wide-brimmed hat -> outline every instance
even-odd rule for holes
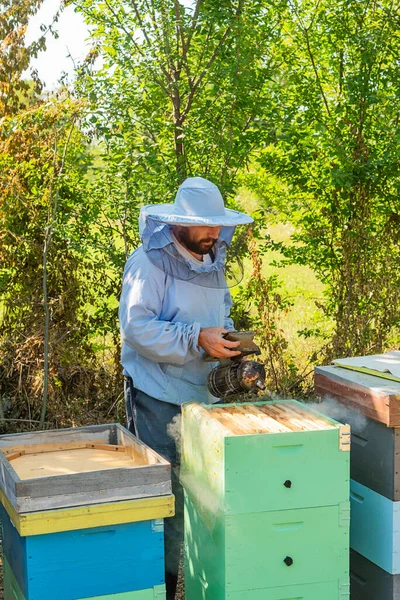
[[[201,177],[193,177],[185,180],[179,188],[173,204],[165,204],[147,205],[141,209],[141,220],[145,221],[147,217],[168,224],[216,226],[226,226],[233,227],[254,222],[253,218],[241,212],[225,208],[222,196],[217,186],[211,182]]]

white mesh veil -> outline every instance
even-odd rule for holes
[[[219,238],[209,253],[202,262],[183,255],[179,250],[176,239],[173,234],[173,224],[167,224],[147,215],[144,222],[141,222],[141,236],[144,249],[150,261],[158,268],[171,277],[189,282],[196,285],[213,288],[224,289],[235,286],[242,280],[244,272],[243,265],[239,255],[239,246],[243,244],[243,239],[246,235],[246,229],[241,227],[241,232],[235,234],[236,226],[222,226]],[[232,239],[235,235],[235,242],[231,248]]]

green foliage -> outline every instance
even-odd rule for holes
[[[40,50],[45,48],[45,38],[43,34],[39,40],[35,41],[27,47],[25,43],[25,36],[29,17],[35,14],[42,3],[42,0],[4,0],[0,0],[0,117],[12,114],[27,105],[32,95],[32,84],[36,93],[40,92],[42,86],[36,72],[32,71],[31,76],[33,80],[31,84],[22,78],[22,74],[29,66],[31,58],[36,56]]]
[[[274,88],[279,104],[279,115],[273,136],[267,135],[259,159],[259,169],[245,180],[262,196],[269,208],[277,211],[297,227],[293,239],[297,244],[280,248],[291,261],[310,265],[327,286],[326,313],[335,319],[336,327],[329,355],[353,355],[383,350],[399,320],[400,255],[398,242],[400,230],[400,205],[398,193],[400,181],[399,147],[400,131],[399,63],[398,4],[384,1],[371,4],[349,0],[333,2],[289,4],[284,35],[280,49],[285,66],[281,79]]]
[[[79,128],[79,117],[82,110],[82,103],[65,98],[61,101],[50,102],[3,121],[0,139],[0,208],[2,237],[0,247],[1,270],[0,275],[0,289],[2,309],[2,345],[0,349],[3,365],[0,375],[1,393],[19,392],[30,395],[35,417],[46,380],[43,376],[43,361],[49,360],[49,384],[52,397],[57,396],[57,388],[63,380],[67,393],[71,377],[77,379],[77,371],[96,368],[99,347],[94,341],[111,333],[116,351],[118,332],[116,309],[123,259],[116,250],[113,229],[105,219],[103,189],[89,182],[87,174],[91,159],[87,143]],[[46,310],[50,319],[46,325]],[[50,342],[46,348],[46,334]]]
[[[76,4],[94,30],[92,34],[97,41],[97,53],[103,57],[103,67],[94,73],[83,65],[79,89],[91,102],[90,121],[97,135],[107,142],[110,157],[118,163],[129,188],[129,195],[143,202],[171,200],[178,184],[188,175],[202,175],[218,183],[224,192],[231,192],[238,170],[247,164],[251,152],[257,145],[263,126],[261,115],[269,101],[265,83],[276,73],[277,65],[272,56],[268,54],[269,41],[279,37],[280,23],[274,5],[253,1],[196,2],[190,5],[174,0],[135,0],[131,2],[87,0]]]
[[[304,393],[311,363],[339,355],[360,354],[382,350],[398,343],[400,303],[400,207],[398,193],[400,181],[399,7],[397,2],[361,3],[357,0],[323,0],[319,3],[276,0],[193,0],[88,0],[72,1],[90,26],[95,45],[79,69],[72,97],[63,90],[47,104],[37,98],[41,85],[34,73],[31,83],[21,79],[31,57],[44,48],[44,35],[27,49],[24,38],[28,19],[40,6],[41,0],[0,1],[0,260],[0,301],[2,324],[0,343],[0,395],[14,398],[13,417],[44,419],[48,385],[49,419],[56,423],[74,423],[100,405],[102,419],[120,405],[118,302],[123,263],[139,242],[137,218],[142,204],[171,201],[180,182],[187,176],[203,175],[219,185],[230,206],[241,206],[235,192],[241,184],[256,192],[263,205],[256,218],[251,257],[244,259],[248,272],[242,289],[234,289],[236,326],[257,329],[269,369],[270,387],[282,393]],[[307,364],[294,357],[294,343],[281,323],[292,308],[291,291],[282,287],[274,268],[287,262],[311,268],[325,287],[325,302],[318,304],[318,317],[295,321],[296,341],[310,346]],[[295,231],[290,240],[274,241],[266,235],[267,225],[275,220],[290,222]],[[234,254],[244,254],[240,236],[235,240]],[[321,309],[326,314],[324,327],[320,322]]]

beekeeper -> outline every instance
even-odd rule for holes
[[[139,227],[142,244],[129,258],[125,266],[119,312],[122,341],[122,362],[125,378],[125,397],[128,429],[156,451],[166,457],[172,464],[172,483],[176,501],[176,517],[165,522],[166,573],[167,599],[172,600],[175,596],[183,528],[182,491],[179,484],[177,468],[179,461],[172,425],[180,413],[180,406],[187,401],[212,402],[218,401],[207,391],[207,375],[216,364],[203,361],[204,352],[218,358],[236,356],[239,343],[226,340],[221,336],[234,327],[229,315],[232,302],[225,278],[225,263],[227,250],[237,226],[250,223],[254,220],[245,214],[225,208],[222,196],[217,186],[201,177],[187,178],[179,188],[173,204],[148,205],[140,210]]]

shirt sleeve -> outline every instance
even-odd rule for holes
[[[232,298],[229,289],[227,289],[225,294],[224,301],[225,310],[224,319],[224,328],[228,330],[235,330],[235,327],[233,321],[230,317],[230,312],[232,305]]]
[[[163,297],[165,289],[165,274],[152,265],[146,256],[134,253],[127,265],[124,275],[119,312],[122,341],[143,356],[155,362],[182,365],[201,356],[201,349],[198,345],[198,339],[200,331],[200,323],[187,324],[179,322],[171,322],[160,319]]]

